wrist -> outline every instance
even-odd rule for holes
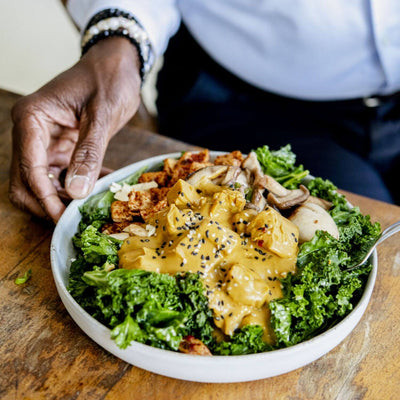
[[[94,45],[82,56],[81,60],[88,68],[92,70],[91,74],[93,78],[100,76],[104,80],[106,75],[111,79],[115,80],[122,76],[129,79],[130,83],[134,81],[135,92],[140,93],[142,83],[141,72],[141,61],[137,49],[129,41],[122,37],[110,37],[106,40],[102,40]],[[102,84],[101,81],[95,84]],[[101,71],[101,75],[97,74]]]
[[[81,43],[83,55],[93,46],[102,41],[115,37],[120,37],[129,41],[134,48],[135,46],[140,62],[140,75],[143,82],[150,71],[154,61],[154,55],[150,41],[146,32],[140,23],[136,20],[134,16],[122,10],[116,9],[106,9],[93,16],[87,25],[83,33]]]

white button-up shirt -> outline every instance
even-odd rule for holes
[[[83,29],[92,16],[102,9],[114,7],[125,10],[134,15],[147,31],[157,56],[163,53],[171,36],[175,33],[182,19],[195,38],[214,60],[239,77],[257,87],[283,95],[310,100],[331,100],[370,96],[374,94],[389,94],[400,90],[400,0],[69,0],[68,7],[72,18]]]

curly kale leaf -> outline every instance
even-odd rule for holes
[[[237,332],[233,334],[229,341],[224,341],[217,344],[213,349],[213,354],[222,355],[240,355],[258,353],[273,350],[272,346],[263,341],[263,328],[259,325],[246,325]]]
[[[351,311],[360,298],[365,282],[371,269],[371,265],[367,264],[354,270],[349,271],[345,269],[351,262],[351,257],[347,251],[345,244],[322,231],[318,231],[313,239],[301,245],[298,257],[298,274],[289,276],[282,280],[285,297],[270,303],[271,315],[271,321],[279,346],[291,346],[315,336],[322,331],[334,324]]]
[[[74,236],[73,239],[73,243],[82,253],[86,261],[91,264],[103,265],[107,261],[111,263],[117,263],[117,253],[122,243],[122,241],[101,233],[92,225],[89,225],[82,233]]]
[[[289,189],[294,189],[298,187],[301,182],[309,173],[302,165],[296,166],[296,156],[292,151],[289,144],[277,150],[270,150],[268,146],[263,146],[256,149],[255,153],[264,173],[269,175],[276,179],[280,184]]]
[[[83,281],[94,289],[94,299],[91,309],[92,315],[111,328],[111,335],[119,347],[126,348],[133,340],[160,348],[177,350],[183,336],[192,335],[203,341],[206,345],[212,342],[211,333],[214,329],[211,311],[208,306],[208,300],[204,293],[204,288],[197,274],[178,275],[174,277],[167,274],[162,274],[140,270],[118,269],[110,272],[102,271],[89,271],[84,273]]]
[[[308,182],[306,185],[310,192],[310,195],[324,199],[330,201],[334,206],[338,206],[345,210],[348,210],[348,205],[345,196],[337,192],[338,188],[329,180],[325,180],[319,177],[316,177]]]

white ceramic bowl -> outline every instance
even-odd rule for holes
[[[334,327],[312,339],[297,345],[287,348],[264,353],[236,356],[219,356],[205,357],[189,355],[155,348],[139,343],[134,342],[126,349],[120,349],[110,337],[110,330],[92,317],[74,300],[67,290],[69,268],[71,260],[75,255],[71,240],[76,232],[80,217],[79,208],[86,200],[76,200],[71,203],[62,216],[55,229],[51,244],[51,262],[53,275],[58,292],[68,312],[82,330],[97,343],[105,349],[121,359],[133,365],[155,373],[179,379],[201,382],[242,382],[266,378],[282,374],[296,369],[314,361],[336,347],[355,327],[364,313],[372,293],[377,273],[377,255],[375,250],[372,257],[373,268],[366,285],[362,298],[350,314]],[[162,155],[141,161],[121,169],[101,179],[97,183],[93,194],[106,190],[112,182],[120,181],[137,170],[146,167],[158,166],[166,157],[178,157],[180,153]],[[212,151],[213,156],[220,154]]]

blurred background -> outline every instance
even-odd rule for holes
[[[80,35],[61,3],[57,0],[0,0],[0,88],[24,95],[31,93],[60,73],[74,64],[80,58]],[[143,95],[143,100],[149,112],[155,114],[154,102],[155,94],[154,83],[156,70],[150,77],[144,88]]]
[[[21,94],[27,94],[34,91],[58,74],[72,65],[79,59],[80,50],[79,45],[79,33],[69,18],[60,1],[54,0],[15,0],[11,1],[0,0],[0,24],[1,28],[0,41],[0,87]]]

